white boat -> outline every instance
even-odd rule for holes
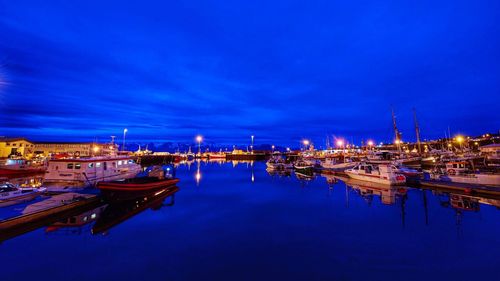
[[[314,167],[313,165],[307,162],[302,160],[299,160],[295,162],[293,166],[296,170],[302,170],[302,171],[306,170],[310,170],[312,171]]]
[[[288,163],[283,159],[280,157],[271,157],[266,163],[267,168],[273,170],[285,170],[294,168],[292,163]]]
[[[443,174],[439,176],[439,180],[458,183],[471,184],[484,185],[491,186],[500,187],[500,174],[497,172],[484,172],[474,171],[471,169],[466,161],[460,161],[456,162],[450,162],[446,163],[446,169]]]
[[[320,164],[323,169],[338,171],[343,171],[351,168],[358,164],[358,162],[355,162],[348,158],[345,158],[343,162],[342,159],[336,158],[325,158],[325,161]]]
[[[4,207],[30,201],[38,196],[47,189],[43,188],[26,188],[16,187],[15,185],[8,183],[0,184],[0,207]]]
[[[389,165],[383,164],[379,165],[375,165],[368,163],[361,163],[344,172],[351,178],[359,180],[384,184],[393,185],[402,185],[406,183],[406,177],[403,175],[396,172],[393,165]]]
[[[57,159],[49,161],[47,170],[44,179],[44,184],[48,184],[49,190],[69,189],[67,187],[74,187],[81,188],[94,185],[101,181],[111,181],[123,179],[133,178],[141,171],[141,167],[131,157],[125,156],[111,156],[105,157],[80,158],[76,159],[71,158],[67,159]]]

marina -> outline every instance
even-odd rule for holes
[[[91,194],[83,205],[66,213],[46,215],[26,228],[15,227],[8,231],[2,228],[1,259],[15,253],[20,258],[38,259],[37,268],[48,268],[51,258],[57,258],[60,265],[55,277],[68,274],[67,268],[82,278],[89,278],[94,272],[80,267],[76,270],[70,263],[85,263],[90,267],[97,266],[101,259],[87,260],[86,251],[92,251],[94,257],[104,256],[117,258],[139,250],[145,257],[130,267],[100,273],[101,278],[135,278],[136,270],[146,263],[159,266],[147,272],[141,271],[140,275],[147,279],[160,274],[169,279],[200,278],[206,274],[223,279],[253,278],[270,272],[271,268],[278,268],[280,276],[294,280],[303,280],[313,271],[316,279],[329,279],[347,275],[363,279],[375,274],[382,279],[395,279],[419,280],[430,272],[438,278],[462,280],[487,276],[493,272],[499,253],[490,246],[498,242],[498,229],[491,227],[498,222],[500,194],[468,194],[459,190],[443,189],[430,186],[394,186],[357,180],[342,176],[315,174],[307,180],[292,171],[280,174],[268,170],[264,161],[250,162],[216,162],[195,160],[176,164],[177,187],[143,196],[141,200],[110,202]],[[15,275],[18,279],[31,278],[36,271],[24,271],[16,263],[3,273],[6,278]],[[193,261],[208,260],[215,255],[220,263],[230,264],[234,271],[220,271],[215,266],[215,261],[199,263],[195,272],[190,268]],[[379,264],[395,264],[389,275],[376,264],[382,250],[392,254]],[[437,262],[446,268],[432,267],[425,273],[420,270],[420,265]],[[261,260],[260,265],[250,273],[244,269],[249,261]],[[46,247],[61,249],[61,245],[71,245],[71,251],[42,251]],[[416,257],[413,253],[413,245],[426,245]],[[467,262],[468,267],[451,271],[445,269]],[[370,271],[358,271],[358,264],[371,264]],[[309,255],[317,255],[319,263],[307,263]],[[400,260],[412,259],[412,263],[402,267]],[[118,265],[119,261],[109,259],[108,267]],[[17,252],[20,246],[27,243],[32,246]],[[165,270],[158,265],[168,262],[171,266]],[[289,265],[299,265],[299,270],[290,270]],[[146,239],[151,242],[137,243],[137,239]],[[447,254],[456,255],[460,259],[450,258]],[[247,255],[234,255],[243,250]],[[347,254],[352,260],[342,259]],[[1,225],[12,222],[2,220]]]
[[[500,1],[276,1],[32,1],[0,1],[0,281],[138,281],[170,280],[175,281],[329,281],[469,281],[498,280],[500,275],[500,121],[497,110],[500,103]]]

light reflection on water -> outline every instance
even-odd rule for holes
[[[278,172],[266,171],[264,162],[219,162],[193,161],[176,166],[176,175],[181,179],[179,192],[125,204],[103,204],[71,217],[62,218],[28,233],[11,238],[0,244],[0,261],[5,265],[3,274],[7,280],[24,280],[35,277],[39,280],[65,280],[70,273],[78,280],[99,279],[116,279],[131,280],[144,279],[195,280],[322,280],[328,279],[355,280],[465,280],[486,278],[500,274],[496,265],[500,255],[497,250],[500,243],[500,201],[496,199],[405,187],[391,187],[327,175],[301,176],[289,171]],[[12,262],[13,255],[18,260],[37,260],[30,270],[25,270],[24,263]],[[56,260],[58,270],[52,269]],[[23,209],[24,205],[13,208]]]

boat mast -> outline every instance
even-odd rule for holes
[[[414,107],[413,109],[414,119],[416,135],[418,150],[419,154],[423,153],[421,151],[420,131],[416,114],[416,111]]]
[[[399,153],[400,151],[401,153],[401,148],[400,144],[401,140],[401,134],[398,129],[396,124],[396,120],[393,107],[392,109],[391,107],[392,117],[393,125],[395,136],[395,141],[397,145]]]

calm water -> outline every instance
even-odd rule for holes
[[[144,211],[114,226],[110,222],[126,215],[128,206],[103,206],[87,214],[96,213],[95,222],[75,227],[44,227],[2,242],[0,246],[1,280],[286,280],[492,280],[500,276],[500,220],[499,201],[465,197],[407,188],[390,189],[377,186],[365,186],[359,183],[336,181],[319,176],[311,180],[300,180],[293,174],[289,176],[268,175],[264,163],[212,164],[201,163],[197,182],[197,164],[177,168],[177,176],[181,178],[178,193],[166,199],[163,205],[155,203]],[[464,202],[471,210],[459,208]]]

